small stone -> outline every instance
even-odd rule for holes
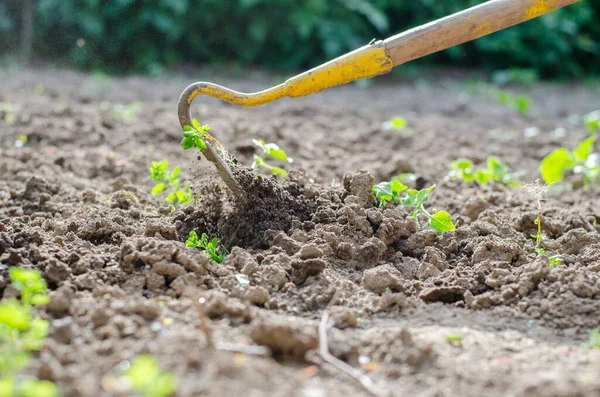
[[[364,271],[362,281],[365,288],[380,294],[388,290],[398,292],[403,292],[404,288],[401,281],[401,273],[390,265],[387,264],[370,269]]]
[[[134,308],[134,312],[139,315],[145,320],[150,321],[156,320],[160,315],[160,309],[156,303],[149,301],[138,303]]]

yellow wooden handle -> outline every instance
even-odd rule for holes
[[[289,79],[284,83],[266,90],[254,93],[241,93],[212,83],[204,82],[195,83],[187,87],[182,94],[179,101],[178,112],[181,127],[191,124],[190,106],[195,97],[205,95],[233,104],[243,106],[258,106],[285,97],[299,97],[319,92],[327,88],[347,83],[359,79],[373,77],[389,72],[393,67],[392,61],[382,41],[379,41],[358,49],[308,71]]]

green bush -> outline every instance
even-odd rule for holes
[[[410,1],[384,0],[227,0],[111,0],[36,0],[37,54],[55,58],[64,56],[77,66],[84,68],[100,68],[121,71],[153,71],[179,62],[208,63],[236,62],[240,65],[264,66],[279,69],[298,69],[310,67],[367,43],[373,38],[383,38],[480,3],[483,0],[424,0]],[[578,77],[600,73],[600,25],[596,22],[600,17],[600,1],[579,3],[526,23],[427,58],[426,62],[482,67],[493,70],[517,67],[531,69],[543,76]],[[16,7],[0,7],[0,32],[17,30]]]

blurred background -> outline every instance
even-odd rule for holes
[[[248,67],[290,72],[308,68],[366,44],[374,38],[382,39],[405,30],[483,2],[479,0],[180,0],[1,0],[0,5],[0,56],[4,61],[47,62],[81,69],[123,74],[133,73],[156,74],[184,65],[224,65],[239,69]],[[440,65],[494,72],[516,67],[524,76],[561,79],[588,78],[600,74],[600,0],[587,0],[537,19],[429,57],[403,69],[403,73],[410,73],[410,68],[426,65]]]

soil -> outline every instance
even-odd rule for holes
[[[600,90],[585,86],[540,84],[527,93],[533,97],[531,114],[523,115],[468,90],[464,81],[443,76],[401,84],[385,77],[366,89],[351,84],[308,97],[245,110],[199,97],[192,112],[244,164],[252,163],[252,137],[278,143],[294,160],[287,181],[241,169],[239,179],[250,199],[244,203],[234,201],[211,164],[178,146],[181,138],[175,108],[179,94],[192,77],[114,78],[49,69],[1,71],[0,101],[10,104],[12,122],[0,121],[0,293],[13,296],[7,273],[9,265],[40,269],[50,286],[52,302],[39,311],[50,323],[50,336],[29,372],[57,384],[65,396],[122,396],[118,374],[137,354],[150,353],[180,380],[176,396],[369,396],[359,383],[323,361],[318,354],[320,318],[335,293],[328,338],[331,354],[365,371],[385,396],[600,396],[600,351],[585,347],[590,331],[600,324],[600,200],[597,193],[579,189],[551,192],[542,203],[545,255],[536,255],[533,234],[538,203],[530,190],[499,185],[478,186],[446,178],[450,161],[465,156],[480,164],[490,155],[498,156],[527,181],[535,181],[540,158],[558,146],[573,147],[586,133],[579,116],[600,107]],[[417,174],[416,188],[437,184],[426,206],[450,212],[457,231],[439,235],[398,205],[374,209],[371,185],[406,171]],[[193,185],[197,202],[172,212],[161,197],[150,194],[149,162],[164,159],[182,167],[181,177]],[[218,237],[229,254],[222,265],[184,246],[190,230]],[[215,80],[238,89],[261,89],[273,81],[252,77],[243,81],[228,78]],[[381,123],[395,115],[405,116],[409,127],[388,132]],[[130,117],[114,109],[141,100],[143,109]],[[550,267],[549,255],[561,254],[564,264]],[[29,137],[24,147],[14,142],[20,134]],[[448,341],[459,334],[463,341]]]

